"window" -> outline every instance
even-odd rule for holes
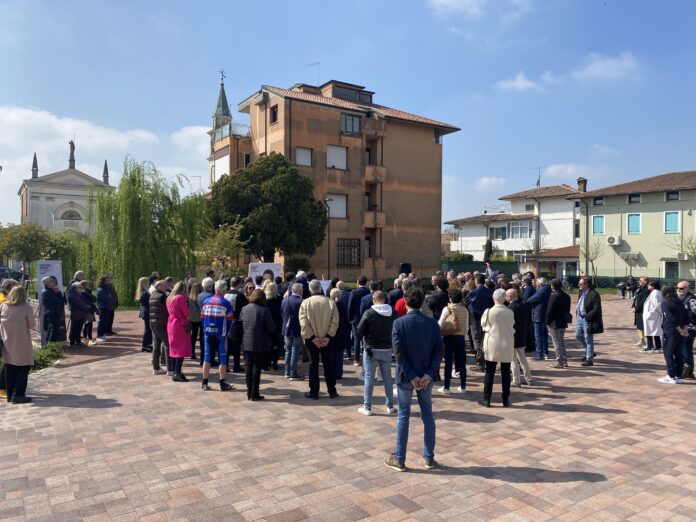
[[[332,168],[337,169],[346,170],[347,166],[347,148],[338,146],[328,145],[327,148],[327,168]]]
[[[629,194],[628,197],[628,202],[629,204],[640,203],[641,201],[641,195],[639,194]]]
[[[296,150],[296,156],[295,161],[296,165],[301,166],[312,166],[312,149],[307,148],[297,147]]]
[[[336,251],[337,249],[337,267],[352,268],[357,267],[361,267],[361,240],[358,238],[337,238]]]
[[[530,212],[534,211],[534,204],[525,204],[525,211]]]
[[[679,191],[670,191],[666,192],[665,197],[666,201],[677,201],[680,199],[680,195]]]
[[[580,207],[580,203],[579,201],[575,201],[574,204],[574,208],[578,208]]]
[[[346,134],[361,134],[361,120],[360,116],[353,115],[344,113],[341,113],[340,125],[341,129],[341,133]]]
[[[329,216],[332,218],[347,218],[347,196],[344,194],[336,194],[328,193],[326,196],[326,203],[328,207]]]
[[[495,228],[491,227],[489,230],[489,240],[505,240],[507,235],[507,231],[506,227],[499,227]]]
[[[604,226],[604,215],[597,215],[592,217],[592,231],[593,235],[603,235],[605,227]]]
[[[249,165],[251,162],[251,154],[249,153],[244,153],[244,160],[243,158],[244,165],[245,167]]]
[[[434,129],[434,143],[438,144],[442,144],[442,139],[443,137],[441,132],[440,129]]]
[[[275,105],[270,108],[270,124],[274,124],[278,122],[278,105]]]
[[[510,237],[514,239],[525,238],[529,238],[530,236],[529,231],[530,229],[528,221],[517,221],[510,224]]]
[[[579,239],[580,237],[580,224],[579,220],[576,220],[574,224],[574,238]]]
[[[670,212],[664,212],[664,233],[680,233],[680,215],[678,211],[674,211]]]
[[[604,206],[604,197],[594,197],[593,200],[593,205],[596,206]]]
[[[675,280],[679,278],[679,263],[673,261],[669,262],[665,262],[665,278],[669,280]]]
[[[64,220],[80,220],[82,219],[79,213],[73,210],[68,210],[61,215],[61,219]]]
[[[641,234],[641,214],[627,214],[627,234]]]

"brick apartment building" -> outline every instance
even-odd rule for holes
[[[222,84],[211,132],[210,180],[212,185],[220,176],[233,173],[258,157],[273,152],[282,153],[296,164],[301,174],[308,176],[313,181],[315,199],[326,202],[330,217],[330,249],[327,237],[310,261],[312,270],[318,274],[352,280],[363,273],[372,278],[387,279],[396,276],[401,262],[409,262],[418,275],[429,275],[440,267],[442,165],[442,136],[460,130],[454,126],[373,103],[374,93],[361,86],[333,80],[319,86],[297,84],[289,89],[265,86],[238,104],[238,111],[249,115],[249,128],[233,123]]]

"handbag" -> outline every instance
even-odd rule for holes
[[[449,305],[448,307],[449,313],[440,329],[440,333],[442,337],[453,335],[458,333],[462,330],[458,319],[455,313]]]
[[[573,317],[571,313],[569,312],[567,312],[565,316],[565,322],[571,324],[573,320]]]

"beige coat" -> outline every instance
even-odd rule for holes
[[[32,308],[29,304],[19,305],[9,305],[3,303],[0,307],[0,332],[4,345],[2,352],[3,360],[5,363],[17,366],[32,366],[34,362],[33,357],[33,347],[31,339],[30,329],[35,328],[34,312]]]
[[[451,309],[457,317],[460,327],[460,331],[452,335],[457,335],[466,337],[469,327],[469,314],[467,308],[460,303],[450,303],[447,307],[443,308],[441,316],[438,322],[441,328],[443,326],[450,313]]]
[[[303,339],[309,339],[313,337],[323,338],[324,337],[332,337],[335,335],[339,325],[339,316],[337,307],[332,304],[327,296],[320,295],[313,295],[302,302],[299,312],[299,320],[301,328],[301,335]]]
[[[486,310],[482,315],[481,324],[485,334],[483,345],[484,356],[486,361],[493,361],[503,363],[508,363],[512,362],[514,351],[514,313],[504,305],[497,304],[491,308]]]

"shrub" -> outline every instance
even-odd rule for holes
[[[41,348],[34,350],[34,364],[31,371],[35,372],[54,365],[56,361],[64,357],[63,347],[63,343],[49,343],[45,348]]]

